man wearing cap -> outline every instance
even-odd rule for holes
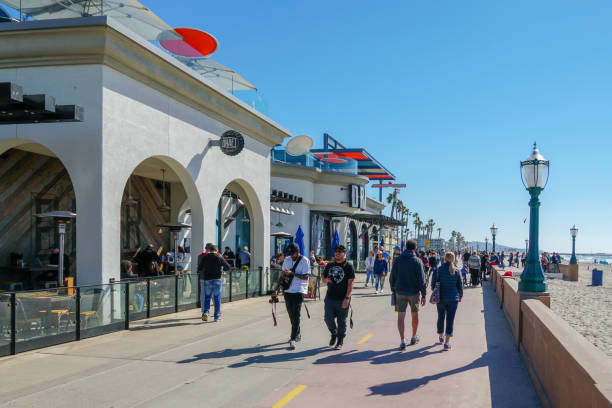
[[[337,245],[334,249],[334,261],[327,264],[323,273],[322,282],[328,284],[325,300],[325,310],[324,319],[331,334],[329,345],[331,347],[335,345],[336,350],[342,349],[343,344],[343,340],[346,334],[346,322],[355,275],[353,266],[345,260],[346,252],[346,248],[341,245]]]
[[[418,243],[414,240],[409,240],[406,244],[406,249],[397,259],[392,268],[390,278],[390,284],[396,299],[395,310],[398,314],[398,330],[401,339],[400,348],[403,351],[406,347],[406,343],[404,331],[406,310],[408,305],[410,305],[412,321],[412,335],[410,344],[413,345],[419,342],[419,337],[417,334],[419,319],[418,314],[420,306],[425,306],[426,287],[425,282],[424,267],[422,261],[416,256],[415,251]]]
[[[296,348],[296,342],[301,341],[300,324],[300,320],[301,312],[304,296],[307,293],[310,268],[310,264],[307,257],[301,256],[299,248],[295,243],[290,243],[285,250],[285,258],[282,267],[282,275],[292,277],[289,288],[284,291],[284,296],[286,308],[291,322],[291,332],[289,342],[289,348],[292,350]]]

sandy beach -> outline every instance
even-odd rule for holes
[[[612,357],[612,268],[608,265],[598,265],[581,263],[579,271],[579,281],[575,282],[556,279],[547,279],[548,287],[551,297],[551,309],[566,320],[571,326],[597,347],[604,351],[608,356]],[[603,270],[603,286],[591,287],[591,271],[595,267]]]

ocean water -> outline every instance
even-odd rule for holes
[[[592,263],[596,260],[599,262],[604,261],[608,262],[608,264],[612,265],[612,256],[608,255],[601,256],[591,255],[576,255],[577,259],[579,263]],[[560,254],[565,260],[569,260],[571,258],[571,254]]]

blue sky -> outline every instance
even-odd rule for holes
[[[612,140],[612,52],[612,3],[608,1],[408,1],[386,2],[384,6],[356,1],[263,2],[241,1],[223,2],[140,0],[173,27],[194,27],[212,33],[221,44],[213,59],[236,70],[258,87],[268,106],[268,115],[295,134],[310,134],[319,146],[326,131],[349,147],[364,147],[396,175],[398,181],[409,185],[400,195],[407,206],[426,220],[432,217],[447,238],[451,230],[458,230],[469,240],[484,240],[493,221],[499,226],[498,242],[521,248],[528,233],[528,195],[520,181],[519,162],[527,156],[535,139],[543,155],[551,161],[551,178],[542,196],[540,249],[569,251],[571,243],[569,229],[574,222],[580,229],[576,250],[612,252]]]
[[[575,223],[580,228],[577,251],[612,251],[612,51],[612,3],[608,1],[515,1],[511,2],[471,1],[396,1],[383,6],[357,1],[262,2],[243,1],[222,2],[142,0],[173,27],[188,26],[203,29],[217,37],[221,48],[212,58],[237,70],[260,89],[272,118],[296,134],[309,134],[321,145],[323,132],[328,132],[349,147],[364,147],[409,187],[400,193],[403,201],[423,219],[434,218],[445,237],[455,229],[471,240],[484,240],[493,221],[499,226],[498,242],[522,248],[528,235],[528,195],[520,181],[519,162],[528,156],[534,139],[551,163],[550,182],[541,197],[541,249],[569,251],[571,243],[569,228]]]

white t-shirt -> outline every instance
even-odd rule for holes
[[[300,293],[307,294],[308,288],[308,279],[304,280],[300,279],[294,277],[291,282],[289,289],[285,290],[285,292],[290,293]],[[310,262],[306,257],[302,256],[301,260],[295,270],[295,275],[301,275],[310,273]],[[286,257],[283,263],[282,268],[284,270],[292,270],[294,263],[293,259],[290,257]]]

